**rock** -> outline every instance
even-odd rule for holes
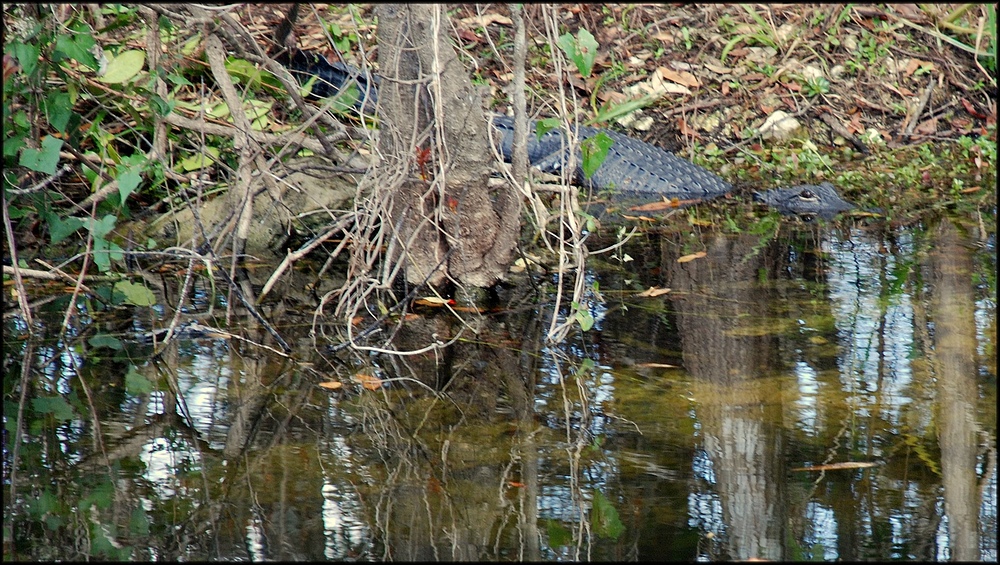
[[[781,110],[776,110],[770,115],[760,127],[761,134],[764,139],[768,139],[776,141],[785,141],[791,138],[794,134],[801,126],[800,122],[796,118]]]
[[[336,215],[349,208],[355,197],[358,180],[354,175],[342,173],[310,173],[308,167],[322,162],[309,158],[297,160],[287,166],[293,171],[276,181],[283,189],[277,199],[256,180],[250,190],[255,195],[252,220],[245,253],[264,258],[284,256],[290,226],[313,229],[333,222]],[[150,224],[146,234],[165,246],[178,245],[188,247],[193,238],[201,239],[201,232],[196,226],[195,217],[189,206],[164,214]],[[203,204],[198,211],[198,218],[208,234],[217,226],[230,221],[232,210],[226,197],[220,196]]]

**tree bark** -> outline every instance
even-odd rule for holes
[[[507,270],[519,231],[520,201],[509,186],[491,194],[487,180],[495,157],[490,145],[482,94],[475,88],[447,38],[447,20],[441,5],[410,5],[386,4],[376,7],[379,24],[379,64],[383,78],[379,93],[382,124],[379,147],[383,160],[379,190],[387,203],[394,231],[388,261],[403,261],[405,277],[409,283],[439,286],[450,281],[482,288],[494,284]]]

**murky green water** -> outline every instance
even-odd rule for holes
[[[128,335],[167,327],[182,279],[164,276],[159,308],[104,312],[97,302],[78,303],[85,316],[60,337],[68,296],[35,306],[36,339],[7,303],[4,321],[4,559],[532,559],[996,560],[996,241],[972,220],[946,220],[908,228],[784,226],[776,237],[703,233],[648,234],[624,248],[631,261],[595,258],[589,276],[601,292],[589,295],[595,328],[553,348],[543,343],[547,297],[525,285],[505,287],[499,298],[513,306],[478,319],[478,334],[443,312],[428,310],[396,327],[393,342],[401,351],[456,338],[453,345],[401,357],[331,351],[328,339],[310,340],[313,305],[284,298],[265,309],[292,347],[293,361],[242,340],[188,333],[159,350]],[[266,332],[247,318],[226,323],[220,307],[197,322],[276,347]],[[191,314],[204,313],[208,288],[197,284]],[[638,295],[651,286],[671,291],[651,298]],[[338,391],[320,387],[323,382],[344,383]]]

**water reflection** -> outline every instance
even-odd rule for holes
[[[555,348],[541,343],[546,301],[526,285],[501,288],[502,311],[461,320],[428,310],[391,328],[393,347],[415,351],[434,341],[454,344],[406,356],[332,354],[309,336],[311,312],[274,305],[269,314],[295,348],[289,358],[254,344],[274,345],[268,333],[248,317],[227,328],[241,339],[190,338],[154,348],[113,328],[161,329],[177,310],[140,311],[123,321],[95,311],[60,338],[28,340],[17,317],[5,316],[4,367],[5,558],[29,559],[517,559],[996,559],[995,241],[961,220],[941,219],[922,229],[885,231],[875,226],[784,228],[777,234],[659,233],[627,247],[632,263],[594,261],[588,280],[599,282],[604,303],[591,293],[595,329]],[[66,302],[52,301],[35,312],[52,336],[58,335]],[[636,295],[652,285],[672,291],[654,299]],[[206,313],[209,305],[195,295],[185,311]],[[122,348],[107,345],[93,336],[116,336]],[[223,329],[224,321],[208,316],[201,323]],[[320,382],[344,384],[337,392],[317,386]]]

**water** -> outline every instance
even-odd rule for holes
[[[29,338],[15,312],[4,315],[4,559],[532,559],[996,560],[996,233],[982,234],[975,220],[945,219],[914,227],[783,225],[778,233],[727,235],[693,229],[640,236],[615,257],[594,257],[587,278],[599,286],[586,297],[596,326],[555,347],[543,343],[547,299],[525,285],[502,288],[501,298],[515,306],[480,317],[464,313],[479,334],[440,310],[425,308],[395,329],[394,346],[414,350],[435,339],[455,345],[405,357],[331,353],[328,341],[310,339],[312,306],[286,298],[264,308],[294,349],[290,360],[240,339],[202,338],[175,341],[152,358],[153,346],[128,337],[134,332],[167,327],[181,279],[168,281],[158,309],[111,309],[80,301],[83,317],[59,337],[68,296],[37,306],[38,337]],[[214,312],[197,321],[273,347],[268,334],[246,317],[226,329],[219,297]],[[212,299],[203,285],[188,311],[205,312]],[[671,291],[654,297],[638,296],[650,286]],[[340,382],[336,391],[318,384]]]

